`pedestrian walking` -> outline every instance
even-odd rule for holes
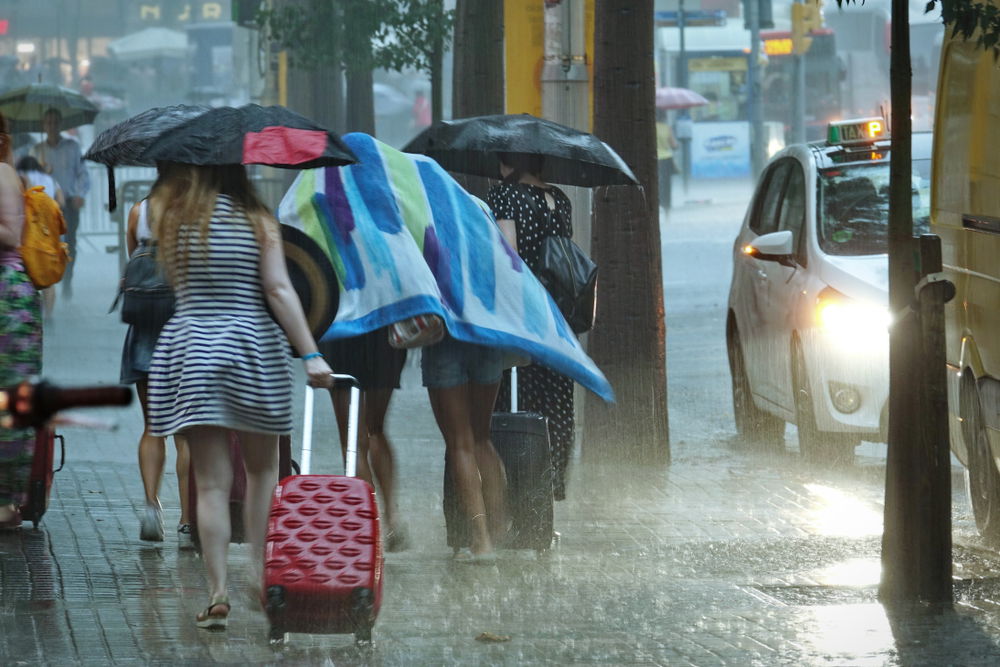
[[[572,237],[571,202],[562,190],[543,181],[540,176],[544,165],[544,157],[536,154],[500,153],[501,183],[491,189],[486,200],[508,241],[532,271],[537,272],[540,263],[543,240],[551,236]],[[518,406],[521,411],[537,412],[548,418],[551,453],[554,471],[553,494],[556,500],[564,500],[568,462],[572,453],[575,435],[573,395],[573,381],[568,377],[538,364],[531,364],[518,369]],[[507,371],[500,389],[497,404],[499,411],[510,411],[510,379]]]
[[[84,205],[90,185],[89,175],[82,160],[80,145],[76,140],[62,135],[62,114],[58,109],[52,108],[43,113],[42,124],[47,137],[35,145],[32,154],[53,177],[63,192],[66,199],[66,205],[62,207],[67,228],[66,241],[71,259],[61,280],[63,297],[72,298],[72,282],[75,261],[77,257],[77,234],[80,222],[80,211]]]
[[[446,455],[451,464],[459,499],[471,524],[471,544],[468,552],[461,551],[455,556],[458,561],[480,564],[493,564],[496,560],[495,544],[503,538],[507,524],[504,499],[505,481],[503,466],[492,444],[490,433],[491,420],[503,370],[505,352],[501,349],[460,341],[446,334],[443,340],[422,349],[422,374],[436,422],[445,441]]]
[[[8,386],[41,373],[42,357],[42,329],[41,296],[26,273],[20,252],[24,215],[22,185],[12,163],[11,137],[5,116],[0,115],[0,386]],[[9,429],[0,427],[0,530],[18,528],[22,520],[17,507],[26,500],[26,487],[30,474],[35,442],[34,429]]]
[[[31,155],[23,155],[16,161],[16,170],[25,189],[37,186],[43,187],[46,193],[55,200],[61,209],[65,210],[65,197],[60,187],[53,177],[47,173],[35,157]],[[43,314],[45,318],[49,317],[54,309],[55,297],[55,288],[52,286],[41,290],[43,305]]]
[[[150,431],[148,400],[148,376],[152,357],[162,324],[150,317],[140,324],[129,325],[123,346],[120,376],[121,384],[135,384],[143,416],[143,432],[140,437],[138,448],[139,469],[145,492],[145,507],[140,523],[140,540],[159,542],[164,540],[162,509],[158,494],[166,459],[165,438],[152,435]],[[178,483],[180,515],[177,531],[179,548],[193,548],[191,528],[188,511],[189,453],[186,438],[180,434],[174,434],[176,461],[175,467]],[[126,240],[130,258],[141,244],[150,245],[154,242],[148,214],[149,200],[144,199],[132,206],[128,216]]]
[[[199,534],[209,587],[209,605],[195,617],[198,628],[224,629],[230,610],[227,582],[227,561],[230,532],[229,500],[233,474],[229,450],[229,430],[238,433],[247,471],[244,524],[251,555],[251,583],[257,590],[261,586],[267,517],[278,470],[278,436],[292,432],[292,378],[288,342],[301,354],[310,386],[331,386],[331,369],[318,351],[287,272],[278,224],[257,196],[242,165],[217,166],[175,165],[150,196],[150,212],[162,262],[175,291],[176,310],[161,332],[150,363],[148,400],[151,435],[162,437],[182,432],[188,441],[197,484]]]
[[[387,551],[400,551],[406,549],[408,536],[405,526],[400,519],[396,494],[396,465],[392,444],[385,432],[386,416],[393,392],[399,388],[401,374],[407,358],[406,350],[395,349],[388,344],[388,333],[385,327],[362,335],[319,343],[319,349],[332,367],[339,373],[350,375],[358,379],[362,390],[362,401],[360,412],[363,418],[358,435],[358,476],[375,486],[376,481],[382,496],[385,522],[384,543]],[[337,420],[342,452],[346,456],[349,401],[349,389],[331,389],[331,396]]]
[[[657,142],[657,161],[660,209],[670,210],[672,203],[672,182],[674,170],[674,152],[677,148],[677,143],[666,117],[666,112],[661,110],[657,112],[656,132]]]

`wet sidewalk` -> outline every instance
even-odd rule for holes
[[[762,665],[995,665],[1000,659],[1000,562],[977,545],[958,476],[955,481],[956,569],[958,602],[953,611],[888,614],[876,601],[882,509],[881,462],[867,459],[846,470],[817,470],[799,462],[790,430],[788,452],[768,456],[744,450],[726,429],[732,415],[727,401],[713,424],[701,425],[698,402],[682,398],[687,387],[671,385],[672,466],[661,469],[624,468],[574,461],[567,500],[555,506],[559,544],[547,553],[503,551],[496,568],[453,564],[445,542],[440,493],[444,450],[414,366],[408,365],[387,424],[399,458],[401,504],[409,525],[410,549],[387,555],[383,606],[370,648],[358,649],[349,636],[292,635],[281,649],[268,645],[266,618],[246,593],[246,553],[239,544],[230,551],[233,609],[227,633],[210,633],[196,629],[192,618],[206,603],[202,564],[193,552],[179,550],[170,529],[164,544],[140,543],[137,530],[143,494],[134,455],[141,423],[138,407],[87,413],[120,422],[117,432],[66,429],[67,463],[56,477],[51,506],[40,528],[0,536],[0,665],[218,664],[389,665],[497,664]],[[59,303],[46,337],[46,376],[64,383],[115,382],[124,327],[107,311],[116,278],[99,238],[79,266],[75,300]],[[170,450],[162,495],[168,529],[178,521],[176,479]],[[313,472],[342,470],[331,439],[329,447],[314,454]],[[475,641],[483,631],[510,638],[494,645]],[[316,427],[332,435],[332,415],[324,411]],[[671,366],[672,377],[689,378],[683,361]]]

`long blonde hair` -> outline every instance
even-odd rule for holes
[[[176,286],[178,277],[185,275],[190,256],[192,232],[198,232],[204,248],[208,236],[210,220],[219,194],[227,194],[244,214],[252,228],[259,244],[263,244],[267,238],[273,235],[276,224],[270,212],[259,198],[242,164],[207,166],[162,162],[157,165],[159,174],[150,194],[149,203],[152,233],[158,244],[160,260],[170,282]]]

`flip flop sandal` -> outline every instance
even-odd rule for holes
[[[228,617],[231,607],[228,596],[224,597],[213,599],[207,608],[196,616],[196,625],[200,628],[212,630],[224,630],[227,625]],[[225,612],[212,612],[218,607],[225,607]]]

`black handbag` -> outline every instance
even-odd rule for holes
[[[551,236],[544,239],[540,248],[539,261],[536,273],[539,280],[549,293],[574,332],[579,334],[588,331],[593,327],[596,311],[596,291],[598,271],[596,264],[569,237]]]
[[[111,307],[112,312],[120,300],[122,305],[121,318],[124,323],[158,331],[173,314],[175,306],[174,293],[166,279],[156,258],[156,242],[142,240],[126,264],[119,293]]]

